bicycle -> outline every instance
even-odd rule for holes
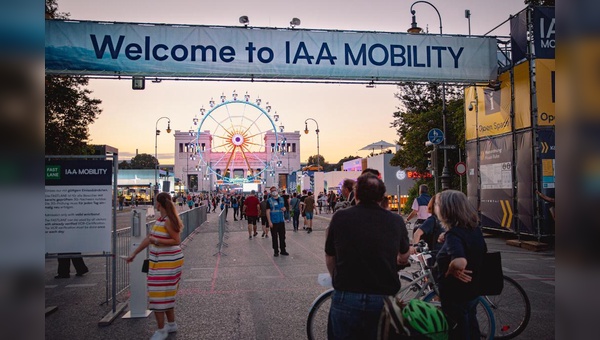
[[[494,336],[495,339],[511,339],[517,337],[527,326],[530,319],[531,307],[529,299],[524,289],[513,279],[504,274],[504,287],[501,294],[490,296],[481,296],[485,301],[493,312],[496,326]],[[419,271],[413,273],[404,271],[400,273],[400,280],[410,283],[416,278],[415,273],[418,275]],[[478,319],[483,319],[486,317],[482,314],[478,306]],[[414,287],[420,287],[416,283]],[[417,247],[422,246],[421,242]],[[480,321],[480,328],[482,322]]]
[[[421,253],[409,256],[411,263],[418,263],[420,268],[417,275],[413,277],[403,273],[399,272],[400,279],[410,281],[408,285],[402,287],[396,295],[401,301],[407,301],[414,298],[423,298],[423,300],[434,304],[440,307],[439,299],[435,300],[438,293],[434,277],[430,269],[426,264],[427,256],[431,256],[429,251],[426,246],[421,248]],[[327,339],[327,325],[332,293],[334,289],[331,288],[318,296],[310,307],[307,322],[307,336],[309,340]],[[478,318],[482,335],[484,339],[492,339],[495,332],[495,323],[492,310],[484,298],[479,298],[478,311]],[[324,286],[331,287],[331,280],[327,281],[325,277],[329,274],[321,274],[319,277],[319,283]]]

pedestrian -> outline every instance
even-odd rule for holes
[[[244,201],[244,205],[242,209],[247,217],[248,223],[248,227],[249,239],[252,239],[253,236],[256,237],[258,233],[257,232],[257,222],[260,211],[260,203],[256,195],[256,191],[252,190],[250,194]],[[264,231],[263,231],[262,237],[266,236]]]
[[[225,213],[225,221],[227,221],[227,217],[229,209],[231,204],[231,200],[229,194],[222,199],[222,211],[224,207]]]
[[[245,202],[246,198],[245,195],[241,195],[240,200],[240,210],[241,218],[239,219],[247,219],[247,218],[244,207],[245,207]]]
[[[428,193],[428,186],[424,184],[419,186],[419,196],[414,199],[412,205],[412,211],[406,219],[408,223],[412,218],[416,216],[417,218],[414,229],[416,229],[432,214],[428,212],[428,204],[432,197]]]
[[[290,254],[286,250],[286,242],[284,213],[285,209],[283,198],[280,197],[276,187],[273,185],[270,189],[271,197],[268,198],[267,202],[268,202],[266,214],[268,220],[269,228],[271,229],[272,237],[272,244],[275,258],[280,254],[286,256]]]
[[[480,339],[479,325],[477,319],[478,289],[479,273],[484,255],[487,251],[487,246],[478,223],[477,212],[462,192],[454,190],[447,190],[439,193],[434,206],[434,210],[440,221],[448,230],[445,234],[445,241],[436,258],[438,271],[436,280],[438,284],[442,308],[447,317],[457,323],[456,327],[450,331],[450,339]]]
[[[234,195],[231,199],[231,203],[233,210],[233,215],[234,221],[235,221],[239,220],[237,219],[239,212],[239,198]]]
[[[187,199],[187,204],[190,210],[193,209],[194,203],[193,199],[189,199],[188,201]]]
[[[383,306],[384,297],[397,294],[401,286],[396,266],[408,264],[409,246],[408,233],[402,217],[382,208],[380,204],[386,190],[382,180],[371,174],[366,174],[358,177],[355,190],[357,205],[340,210],[333,215],[327,231],[325,247],[325,257],[327,268],[331,276],[334,289],[332,296],[328,322],[328,339],[376,339],[379,320]]]
[[[283,198],[284,202],[285,210],[284,214],[285,222],[290,222],[290,208],[289,204],[290,199],[290,195],[284,190],[282,193],[281,197]]]
[[[300,203],[301,215],[303,218],[303,229],[307,229],[307,221],[303,206],[304,205],[304,201],[308,195],[307,194],[307,190],[305,189],[306,190],[302,190],[302,194],[300,197]]]
[[[315,202],[313,194],[309,191],[307,196],[305,199],[301,209],[303,209],[304,214],[307,221],[307,233],[311,233],[312,231],[313,222],[313,218],[315,210]]]
[[[73,256],[75,257],[58,258],[58,265],[57,274],[54,279],[70,278],[70,273],[71,261],[76,271],[76,276],[80,277],[89,272],[89,270],[81,256]],[[61,253],[57,255],[79,255],[82,253]]]
[[[260,217],[263,230],[263,237],[268,238],[269,230],[267,215],[268,195],[263,195],[263,199],[260,203]]]
[[[119,195],[118,200],[119,206],[119,210],[122,211],[123,209],[124,201],[125,199],[123,195],[121,195],[123,194]]]
[[[212,201],[212,212],[215,212],[217,205],[217,198],[213,196]]]
[[[168,193],[162,192],[156,196],[155,210],[160,214],[148,235],[131,255],[127,258],[127,262],[132,262],[136,255],[149,246],[149,266],[147,280],[149,303],[149,309],[154,311],[158,329],[150,340],[160,340],[168,338],[168,333],[177,332],[177,325],[175,321],[175,299],[181,278],[184,256],[180,245],[181,241],[180,234],[183,226]],[[165,326],[165,314],[167,319],[167,323]]]
[[[344,209],[356,205],[356,201],[354,195],[354,189],[355,181],[351,179],[346,179],[342,182],[341,195],[343,201],[336,203],[334,207],[334,212],[340,209]]]
[[[293,223],[293,232],[297,232],[299,227],[300,209],[300,199],[296,196],[298,196],[297,193],[293,193],[292,197],[290,201],[290,206]]]

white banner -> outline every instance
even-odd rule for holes
[[[322,31],[298,29],[186,26],[151,24],[111,23],[46,20],[46,41],[45,46],[46,74],[126,75],[241,78],[304,79],[424,81],[474,82],[497,79],[496,39],[492,37],[437,36],[439,35],[378,32]]]

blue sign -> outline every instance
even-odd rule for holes
[[[432,143],[437,145],[438,144],[442,143],[444,139],[444,135],[442,131],[440,129],[436,128],[432,129],[428,132],[428,140]]]

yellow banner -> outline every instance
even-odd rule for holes
[[[538,119],[537,124],[540,126],[554,126],[556,117],[555,112],[555,59],[536,59],[536,70],[537,80],[536,85],[537,93],[538,115]]]
[[[514,67],[514,88],[515,102],[515,130],[531,127],[531,108],[529,67],[529,62],[527,61]],[[508,71],[502,74],[507,77],[507,81],[510,82],[510,76]]]

